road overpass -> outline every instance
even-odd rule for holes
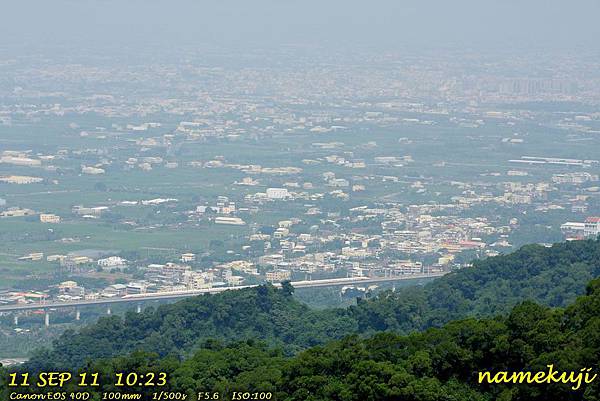
[[[241,289],[258,287],[260,285],[247,285],[245,286],[221,287],[193,290],[150,293],[144,294],[127,295],[122,297],[103,298],[88,300],[81,300],[69,302],[54,302],[36,303],[4,305],[0,306],[0,313],[4,313],[34,310],[42,310],[47,311],[51,309],[68,308],[79,308],[89,306],[109,305],[127,303],[141,303],[149,301],[170,300],[185,298],[206,294],[211,294]],[[446,272],[435,273],[415,274],[409,274],[397,276],[385,277],[360,277],[297,281],[291,283],[295,289],[337,286],[364,284],[375,284],[379,283],[434,278],[443,276]],[[281,284],[277,283],[273,285],[280,288]]]

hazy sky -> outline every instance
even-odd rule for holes
[[[328,0],[31,0],[6,0],[0,7],[0,45],[17,43],[74,44],[80,43],[138,45],[145,43],[203,43],[267,47],[285,44],[319,44],[327,46],[350,46],[354,44],[386,48],[439,47],[470,47],[491,49],[529,48],[556,49],[590,48],[597,51],[600,47],[599,0]]]

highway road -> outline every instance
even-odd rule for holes
[[[67,302],[59,302],[37,303],[6,305],[0,306],[0,312],[14,312],[30,310],[45,310],[61,308],[67,308],[128,303],[141,303],[149,301],[177,299],[191,297],[204,294],[209,294],[255,287],[259,285],[249,285],[245,286],[223,287],[195,290],[151,293],[145,294],[128,295],[123,297],[105,298]],[[362,284],[375,284],[385,282],[401,281],[440,277],[447,273],[442,273],[414,274],[389,277],[361,277],[329,279],[300,281],[292,282],[293,287],[297,289],[319,287],[337,286]],[[274,286],[281,286],[278,283]]]

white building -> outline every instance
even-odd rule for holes
[[[279,282],[283,281],[290,280],[291,276],[291,272],[290,270],[280,269],[276,269],[278,270],[271,271],[266,273],[266,280],[269,282]]]
[[[98,168],[90,166],[82,166],[82,168],[81,170],[83,174],[97,175],[106,173],[105,172],[105,170],[101,168]]]
[[[35,214],[34,210],[29,209],[13,208],[8,208],[10,209],[0,212],[0,217],[20,217],[29,216]]]
[[[217,224],[230,225],[245,225],[246,223],[241,218],[235,217],[216,217],[215,219],[215,223]]]
[[[588,217],[585,221],[584,236],[587,237],[595,237],[599,235],[600,233],[600,217]]]
[[[256,266],[252,263],[248,261],[242,260],[234,261],[218,266],[221,268],[229,270],[233,270],[245,273],[246,274],[258,275],[258,270]]]
[[[38,183],[43,181],[43,179],[39,177],[10,175],[12,176],[4,176],[0,177],[0,182],[4,182],[12,184],[20,184],[18,185],[29,184]]]
[[[41,165],[41,161],[37,159],[32,159],[27,157],[13,156],[3,156],[1,157],[0,158],[0,163],[4,163],[9,164],[20,166],[39,166]]]
[[[98,266],[102,267],[103,268],[118,268],[127,266],[127,260],[117,256],[111,256],[111,257],[100,259],[97,262]]]
[[[139,294],[143,294],[147,292],[147,286],[145,283],[135,282],[131,282],[127,284],[126,290],[126,294],[128,295]]]
[[[210,288],[211,284],[208,278],[205,273],[199,272],[190,271],[186,271],[183,275],[183,282],[187,287],[189,289],[197,289]]]
[[[182,253],[180,260],[185,263],[188,262],[192,262],[196,260],[196,255],[193,253],[184,253],[183,255]]]
[[[561,231],[566,237],[571,238],[580,238],[584,236],[585,228],[586,224],[578,222],[568,222],[561,225]]]
[[[291,196],[288,190],[284,188],[268,188],[266,191],[267,197],[270,199],[285,199]]]
[[[74,206],[72,209],[72,213],[82,216],[88,215],[97,217],[101,216],[102,213],[106,212],[110,209],[109,208],[105,206],[92,207]]]
[[[235,275],[231,275],[226,278],[226,282],[231,286],[239,286],[243,284],[244,278],[245,277]]]
[[[332,187],[348,187],[350,184],[348,180],[344,179],[331,179],[330,181],[329,179],[328,185]]]
[[[60,216],[53,214],[46,214],[42,213],[44,214],[40,214],[39,218],[41,223],[48,223],[55,224],[60,223],[61,219]]]

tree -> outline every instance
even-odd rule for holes
[[[294,291],[294,288],[289,280],[288,280],[281,282],[281,290],[283,294],[283,295],[288,297],[293,295]]]

